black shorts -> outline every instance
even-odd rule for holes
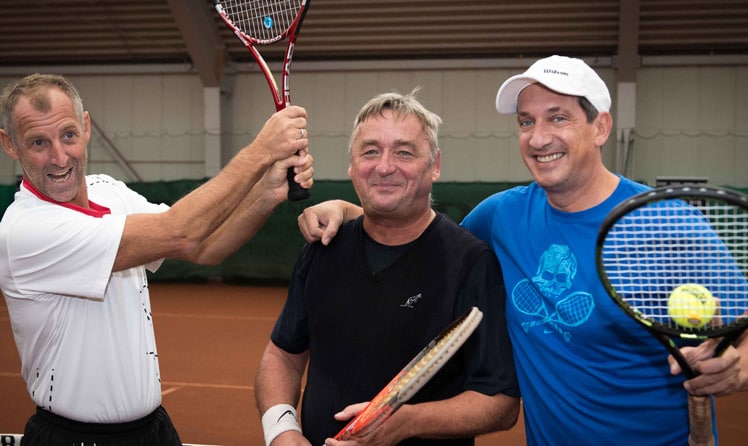
[[[159,406],[156,410],[144,418],[130,422],[111,424],[84,423],[71,420],[54,414],[38,407],[36,413],[29,419],[26,425],[22,442],[22,446],[70,446],[74,444],[78,446],[182,446],[181,441],[165,409]]]

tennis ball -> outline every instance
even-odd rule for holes
[[[686,284],[676,287],[668,298],[668,314],[676,324],[688,328],[700,328],[708,324],[714,315],[716,310],[716,302],[710,291],[706,288],[700,285],[694,284]]]

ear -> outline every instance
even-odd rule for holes
[[[594,123],[595,129],[595,143],[597,147],[601,147],[604,145],[608,138],[612,129],[612,115],[608,112],[600,112],[596,118]]]
[[[0,129],[0,142],[6,154],[11,158],[15,160],[19,160],[19,154],[17,153],[17,149],[15,145],[9,135],[4,129]]]
[[[441,151],[439,150],[438,149],[432,171],[432,181],[436,181],[440,178],[441,162]]]
[[[87,145],[90,139],[91,135],[91,120],[88,111],[84,111],[83,117],[84,123],[83,121],[84,127],[84,136],[86,140],[86,145]]]

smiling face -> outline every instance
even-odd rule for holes
[[[611,125],[610,113],[600,112],[592,122],[588,122],[586,115],[577,97],[559,94],[539,84],[532,84],[524,89],[518,96],[517,109],[517,119],[519,127],[519,144],[522,158],[537,183],[551,196],[566,197],[583,194],[589,192],[589,186],[608,171],[603,165],[601,149],[609,134]],[[572,200],[565,199],[558,202],[568,202]]]
[[[90,122],[87,112],[83,113],[83,122],[74,107],[72,100],[58,88],[53,87],[19,98],[13,111],[13,118],[15,131],[12,136],[4,130],[0,131],[0,140],[7,154],[12,158],[19,161],[26,179],[39,191],[48,197],[59,202],[68,202],[84,207],[88,206],[84,180],[87,157],[86,149],[90,138]]]
[[[350,162],[348,171],[367,217],[401,221],[407,221],[421,216],[430,212],[430,196],[432,185],[440,176],[440,153],[433,159],[430,145],[422,125],[415,115],[400,116],[391,110],[385,110],[380,114],[374,114],[360,124],[351,145]]]

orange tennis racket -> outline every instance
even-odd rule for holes
[[[483,314],[477,307],[473,308],[451,324],[436,337],[397,374],[369,403],[352,421],[335,436],[335,440],[351,440],[364,437],[372,432],[393,414],[398,409],[418,392],[452,357],[466,341],[482,321]]]

